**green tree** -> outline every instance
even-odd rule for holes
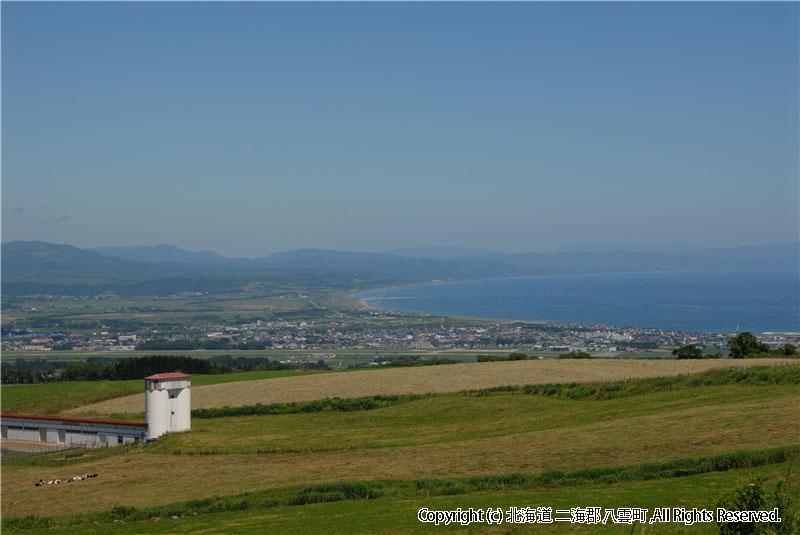
[[[730,349],[730,354],[732,358],[748,358],[763,353],[767,353],[770,351],[768,345],[758,341],[758,339],[751,333],[746,331],[732,337],[728,341],[728,345]]]
[[[671,354],[676,355],[676,359],[700,359],[704,358],[703,354],[703,350],[699,348],[694,344],[687,344],[689,345],[684,345],[679,348],[673,350]]]
[[[572,351],[568,353],[563,353],[559,355],[558,359],[588,359],[592,358],[590,353],[582,351]]]
[[[777,349],[776,351],[779,355],[784,356],[796,356],[800,355],[796,346],[792,344],[788,343],[783,346]]]

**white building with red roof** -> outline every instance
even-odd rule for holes
[[[191,376],[183,373],[174,372],[156,374],[145,378],[145,406],[146,422],[136,422],[15,414],[0,414],[0,435],[3,440],[36,442],[93,447],[104,446],[115,446],[156,439],[166,433],[191,430],[191,402],[190,398]]]
[[[135,422],[29,415],[0,413],[0,433],[3,440],[41,442],[69,445],[80,445],[88,447],[115,446],[134,443],[145,440],[147,436],[147,423]]]

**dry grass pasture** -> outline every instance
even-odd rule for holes
[[[523,361],[476,363],[408,368],[394,368],[282,378],[201,386],[192,388],[192,408],[206,408],[287,402],[309,401],[331,397],[350,398],[383,394],[440,393],[511,385],[605,381],[691,374],[718,369],[792,363],[786,359],[770,359],[646,360],[556,359]],[[144,393],[99,402],[67,411],[71,415],[84,414],[142,413],[144,409]]]
[[[192,432],[170,435],[143,449],[65,466],[4,466],[2,482],[3,516],[14,517],[28,514],[58,516],[105,510],[117,504],[143,507],[257,490],[331,481],[462,477],[487,474],[534,473],[550,470],[625,465],[715,454],[744,449],[754,450],[798,444],[800,385],[744,385],[737,384],[667,391],[607,400],[567,400],[532,395],[501,393],[485,397],[445,394],[371,411],[220,418],[194,421]],[[63,478],[82,472],[97,472],[98,479],[58,486],[33,487],[39,479]]]

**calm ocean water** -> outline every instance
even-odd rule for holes
[[[450,316],[631,326],[700,332],[733,333],[737,328],[753,332],[776,331],[800,331],[800,274],[796,271],[730,273],[690,272],[596,275],[578,275],[485,280],[400,287],[359,293],[362,298],[414,298],[372,302],[377,306],[392,310]]]

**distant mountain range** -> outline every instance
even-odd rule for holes
[[[87,274],[120,273],[129,272],[146,266],[138,266],[139,262],[112,257],[88,250],[84,250],[71,246],[38,241],[17,241],[2,244],[2,275],[21,273],[83,273]]]
[[[201,265],[227,265],[236,261],[211,251],[190,252],[171,245],[159,245],[153,246],[105,247],[92,248],[85,250],[109,257],[120,258],[151,263],[167,263]]]
[[[258,259],[228,258],[211,251],[191,252],[169,245],[133,247],[104,247],[84,249],[38,241],[17,241],[2,244],[3,292],[8,295],[35,293],[60,293],[69,295],[69,285],[79,284],[83,290],[149,294],[172,293],[176,291],[204,291],[209,287],[219,290],[232,289],[252,281],[282,281],[288,284],[323,285],[349,288],[425,281],[509,277],[552,274],[604,273],[684,270],[695,271],[800,270],[800,244],[767,245],[751,247],[679,250],[667,253],[632,251],[604,252],[502,253],[479,249],[448,247],[397,249],[387,253],[376,253],[305,249],[276,253]]]
[[[449,246],[435,247],[430,247],[406,248],[395,249],[385,253],[391,255],[408,257],[431,258],[444,260],[453,259],[466,259],[491,255],[499,253],[485,249],[481,249]]]

